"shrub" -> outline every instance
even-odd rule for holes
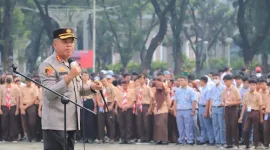
[[[151,70],[155,71],[156,70],[159,68],[163,70],[166,70],[168,68],[167,63],[166,63],[162,61],[153,61],[151,64]]]
[[[127,66],[127,68],[129,72],[133,72],[134,71],[139,73],[140,71],[141,73],[141,64],[134,62],[129,62]]]

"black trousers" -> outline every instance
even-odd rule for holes
[[[81,128],[86,138],[88,138],[90,140],[95,140],[97,137],[97,116],[94,114],[90,112],[84,110],[80,112],[82,113],[80,114],[84,115],[83,120],[83,125],[85,125]],[[85,107],[93,111],[95,106],[94,107],[94,103],[93,99],[88,99],[83,103],[84,107]]]
[[[64,131],[54,130],[43,130],[43,136],[44,150],[64,150],[65,147],[64,142]],[[75,135],[76,131],[67,131],[67,150],[74,150]]]
[[[41,122],[41,118],[38,114],[38,109],[39,105],[38,104],[34,104],[36,105],[36,119],[37,117],[36,124],[36,139],[37,141],[41,141],[42,137],[42,129]]]

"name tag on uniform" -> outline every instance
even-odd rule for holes
[[[247,108],[247,112],[251,112],[251,106],[248,106]]]
[[[67,75],[69,73],[67,72],[59,72],[59,75]]]
[[[265,114],[264,119],[265,121],[268,120],[268,114],[269,113]]]

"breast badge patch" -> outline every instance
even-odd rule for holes
[[[53,68],[51,67],[46,67],[45,70],[46,75],[48,76],[52,76],[53,72]]]

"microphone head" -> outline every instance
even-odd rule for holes
[[[70,64],[75,61],[71,58],[68,58],[68,63]]]

